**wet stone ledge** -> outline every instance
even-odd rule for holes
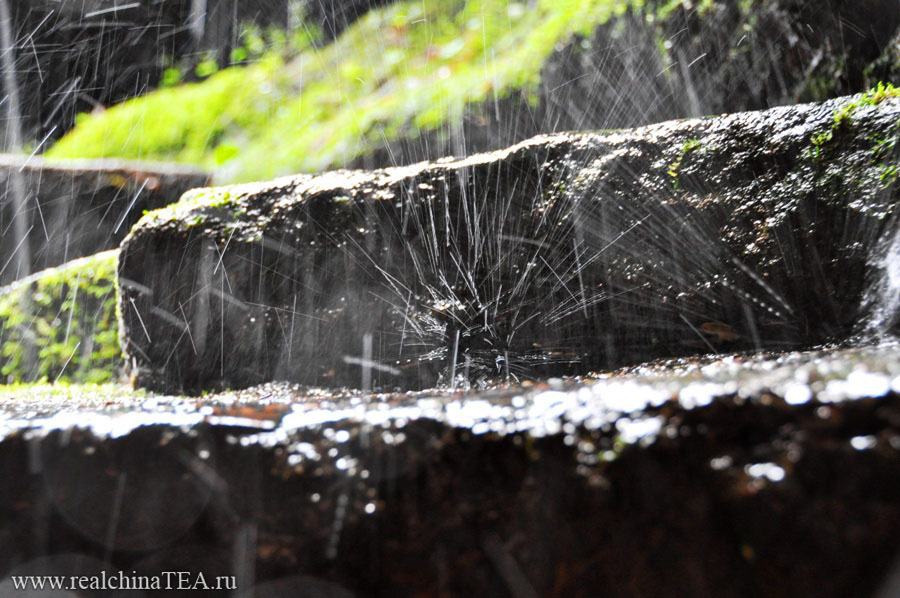
[[[587,380],[555,380],[479,392],[435,392],[371,395],[272,384],[197,400],[129,392],[34,391],[0,401],[0,466],[5,483],[0,492],[0,574],[89,575],[100,572],[153,575],[187,566],[208,576],[235,575],[239,589],[258,597],[306,595],[365,596],[479,595],[542,596],[871,596],[890,574],[900,539],[900,352],[891,344],[863,349],[827,349],[802,353],[672,360]]]
[[[26,275],[78,258],[115,248],[145,211],[157,209],[174,202],[187,190],[208,185],[209,174],[185,166],[112,160],[70,161],[47,161],[35,156],[0,154],[0,287]],[[20,214],[21,222],[16,223],[16,213]],[[27,233],[23,239],[19,231]],[[21,257],[27,265],[22,267]]]
[[[883,299],[894,295],[883,260],[895,239],[898,192],[893,144],[900,132],[900,97],[884,90],[832,101],[666,123],[621,131],[545,135],[493,153],[374,171],[340,171],[192,192],[174,206],[146,215],[123,242],[119,260],[120,324],[128,368],[138,385],[158,392],[193,393],[284,380],[311,385],[422,389],[438,384],[479,386],[498,378],[542,378],[608,369],[661,357],[746,350],[803,348],[864,332],[868,321],[885,333],[897,324],[893,316],[875,317]]]

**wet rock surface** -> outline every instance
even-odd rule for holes
[[[806,347],[857,333],[873,307],[864,294],[886,275],[881,261],[895,229],[896,181],[894,170],[900,99],[868,95],[765,111],[667,123],[609,133],[563,134],[539,137],[500,152],[377,171],[345,171],[195,192],[174,207],[146,215],[123,243],[119,263],[122,338],[128,363],[137,384],[157,391],[184,392],[243,387],[275,379],[325,386],[426,388],[437,382],[474,386],[498,378],[534,378],[612,368],[657,357],[750,349]]]
[[[0,256],[4,256],[4,263],[0,263],[0,286],[37,271],[78,258],[116,247],[145,211],[156,209],[176,201],[185,190],[209,184],[208,174],[189,167],[124,161],[45,161],[40,158],[5,154],[0,156]],[[27,271],[21,270],[19,258],[24,253],[29,256]],[[24,239],[16,235],[18,228],[27,233]],[[23,221],[17,228],[16,213]]]
[[[873,347],[659,362],[585,380],[553,380],[474,393],[438,391],[373,395],[272,384],[195,400],[108,389],[92,393],[50,387],[0,399],[0,466],[7,482],[0,493],[0,573],[92,574],[102,571],[149,575],[190,566],[212,583],[215,575],[235,575],[238,588],[266,596],[309,595],[598,595],[732,596],[870,596],[883,582],[897,551],[900,522],[900,356],[895,343]]]

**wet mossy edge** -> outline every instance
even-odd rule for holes
[[[116,381],[121,374],[123,354],[118,339],[116,276],[118,250],[111,250],[69,262],[62,266],[43,271],[0,289],[0,353],[3,363],[0,381],[12,384],[19,382],[104,383]]]

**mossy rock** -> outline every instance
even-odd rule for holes
[[[121,372],[122,358],[118,337],[115,282],[118,250],[111,250],[43,271],[0,289],[0,353],[3,365],[0,373],[6,383],[35,381],[100,383],[117,380]]]
[[[817,3],[792,0],[741,1],[617,0],[510,2],[503,0],[410,0],[372,9],[327,45],[268,55],[253,65],[222,70],[202,82],[156,92],[83,118],[78,127],[48,151],[53,156],[115,156],[180,160],[215,168],[218,183],[269,179],[279,175],[351,167],[374,168],[504,148],[537,134],[561,131],[633,127],[669,119],[760,109],[803,101],[819,101],[864,90],[864,68],[877,58],[900,23],[900,10],[893,0],[867,0],[860,6],[845,1],[824,12]]]
[[[48,156],[118,156],[142,159],[173,159],[218,168],[220,182],[259,180],[279,175],[341,167],[399,139],[413,141],[430,132],[442,137],[462,116],[468,107],[523,94],[534,104],[542,65],[555,48],[577,33],[586,34],[628,6],[616,0],[592,0],[585,2],[539,1],[531,5],[503,0],[410,0],[371,10],[326,47],[305,49],[289,60],[275,52],[253,65],[222,70],[202,82],[163,90],[120,104],[99,115],[85,115],[76,128],[49,150]]]
[[[155,391],[180,393],[243,387],[275,379],[325,386],[366,386],[359,364],[376,363],[368,381],[386,388],[422,388],[441,383],[481,384],[498,378],[573,375],[664,357],[709,351],[801,347],[842,340],[857,332],[867,316],[864,294],[884,274],[878,258],[892,232],[898,192],[892,172],[900,115],[900,100],[892,86],[881,86],[866,94],[829,101],[707,118],[674,121],[609,133],[574,133],[540,136],[500,151],[382,170],[345,170],[190,192],[179,204],[145,215],[121,245],[122,341],[137,383]]]

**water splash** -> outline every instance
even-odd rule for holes
[[[864,334],[868,336],[883,337],[890,334],[900,321],[900,228],[896,230],[883,256],[875,265],[877,279],[866,294],[864,301],[864,307],[868,312],[868,316],[865,320],[865,329]]]

